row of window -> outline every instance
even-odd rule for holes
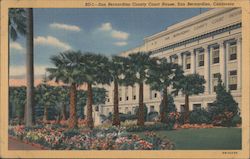
[[[237,70],[232,70],[228,72],[228,86],[229,90],[237,90]],[[218,83],[218,80],[220,73],[215,73],[212,75],[212,79],[213,91],[216,92],[216,87]],[[150,90],[150,99],[157,98],[158,93],[155,92],[157,91]],[[128,91],[128,87],[125,87],[125,100],[127,101],[129,100]],[[133,87],[132,90],[132,94],[133,100],[136,100],[135,89],[135,87]],[[119,94],[119,101],[122,101],[122,96],[121,94],[122,90],[121,88],[118,90]],[[110,102],[110,100],[108,97],[107,102]]]
[[[236,60],[237,58],[237,47],[236,42],[233,42],[229,44],[228,53],[229,57],[228,58],[229,61]],[[219,46],[214,46],[211,51],[212,59],[212,64],[216,64],[219,63],[220,59],[219,50]],[[198,65],[196,66],[200,67],[204,66],[204,50],[199,50],[197,53],[197,57]],[[191,67],[191,55],[189,52],[187,55],[186,53],[185,64],[185,69],[190,69]],[[172,58],[172,62],[177,64],[178,62],[178,57],[176,56]]]

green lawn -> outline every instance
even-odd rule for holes
[[[241,149],[241,136],[242,132],[241,128],[210,128],[208,129],[183,129],[168,131],[156,131],[157,134],[161,137],[166,137],[176,144],[176,149],[178,150],[221,150],[223,149],[230,150],[228,149],[237,150]],[[138,133],[139,135],[143,135],[143,133]]]

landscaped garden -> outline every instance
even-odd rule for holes
[[[49,58],[54,67],[46,68],[47,74],[42,82],[34,88],[34,83],[27,82],[27,86],[13,87],[9,87],[9,135],[18,139],[23,142],[37,144],[47,149],[60,150],[163,150],[186,149],[241,149],[241,118],[238,105],[224,85],[219,75],[216,88],[216,98],[209,108],[198,108],[191,111],[189,104],[189,97],[203,93],[205,89],[204,85],[207,81],[200,75],[195,73],[186,75],[182,69],[182,67],[177,64],[169,62],[166,58],[153,58],[151,52],[140,52],[131,54],[127,57],[115,56],[110,58],[100,54],[90,53],[84,53],[80,51],[68,50],[57,54]],[[27,42],[31,45],[27,49],[29,59],[27,76],[30,81],[34,79],[32,71],[33,63],[33,42],[32,25],[32,9],[10,9],[10,28],[11,39],[15,40],[19,34],[15,34],[21,30],[25,36],[27,28]],[[119,93],[118,91],[120,86],[133,86],[138,84],[138,105],[134,114],[130,113],[123,113],[119,112]],[[98,87],[99,85],[114,85],[113,94],[113,111],[108,115],[102,115],[102,122],[100,126],[94,125],[93,112],[93,107],[100,104],[104,105],[106,101],[106,89]],[[143,89],[145,84],[149,85],[151,89],[162,93],[162,99],[159,106],[160,112],[148,112],[148,108],[144,101],[144,93]],[[174,97],[181,93],[185,99],[184,112],[178,112],[174,102]],[[48,81],[53,81],[59,83],[57,86],[50,85]],[[19,27],[12,28],[20,23]],[[83,85],[87,89],[81,89]]]

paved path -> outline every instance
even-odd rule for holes
[[[9,137],[8,140],[9,140],[8,147],[9,150],[44,150],[38,147],[32,146],[31,144],[27,144],[20,141],[11,137]]]

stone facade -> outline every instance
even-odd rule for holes
[[[242,56],[241,33],[241,9],[237,8],[223,8],[218,9],[213,9],[194,17],[168,27],[163,31],[147,37],[146,37],[142,46],[120,53],[121,56],[127,56],[131,53],[134,53],[140,51],[152,51],[152,57],[164,57],[172,62],[177,63],[183,67],[185,74],[196,73],[203,75],[206,81],[204,94],[190,96],[190,110],[201,107],[208,108],[210,103],[212,103],[215,99],[216,93],[215,95],[214,87],[217,83],[217,77],[219,72],[222,76],[222,79],[225,84],[227,89],[230,89],[234,98],[238,103],[241,108],[241,86],[242,80],[241,76],[242,72],[241,65]],[[139,88],[137,84],[133,87],[129,87],[121,86],[119,89],[119,110],[123,113],[134,113],[135,107],[138,106]],[[159,111],[159,106],[161,99],[161,93],[156,91],[150,90],[149,86],[145,85],[144,92],[144,99],[149,111]],[[103,86],[108,90],[107,94],[108,98],[105,105],[100,106],[99,113],[106,115],[113,111],[113,85],[109,86]],[[184,99],[184,95],[180,94],[174,98],[174,100],[178,111],[183,111]]]

